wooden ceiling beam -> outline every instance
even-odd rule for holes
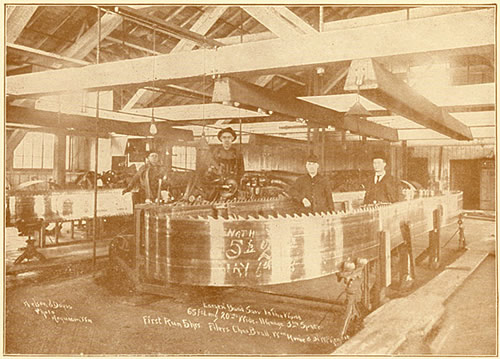
[[[260,108],[293,117],[306,119],[324,126],[334,126],[335,128],[347,130],[360,135],[365,136],[384,139],[397,142],[398,138],[396,130],[361,119],[346,118],[342,113],[316,105],[291,97],[285,97],[277,94],[273,91],[248,83],[227,77],[216,80],[214,88],[213,102],[238,102],[243,106],[250,106],[256,108]]]
[[[212,27],[228,8],[227,6],[209,6],[196,22],[191,26],[190,31],[203,35],[206,35]],[[181,39],[172,51],[173,53],[177,52],[188,51],[192,50],[197,44],[191,41],[185,39]]]
[[[71,58],[56,54],[47,52],[17,44],[8,43],[6,44],[9,54],[18,54],[22,56],[26,56],[40,61],[40,66],[55,67],[79,67],[89,65],[89,63],[85,61],[80,60]]]
[[[69,14],[65,17],[63,21],[59,22],[52,30],[51,28],[50,35],[52,36],[56,34],[66,23],[69,19],[72,19],[75,14],[80,10],[80,6],[75,6]],[[38,49],[40,49],[50,38],[50,36],[47,36],[37,43],[34,47]]]
[[[98,32],[97,30],[98,24],[96,23],[88,30],[71,46],[63,52],[63,56],[81,59],[85,58],[97,45],[97,37]],[[101,41],[113,32],[122,22],[121,16],[110,13],[105,13],[101,19]]]
[[[12,5],[7,7],[7,12],[6,41],[9,43],[15,43],[18,38],[34,14],[38,7],[34,5],[22,5],[12,6]]]
[[[343,66],[339,68],[338,68],[323,87],[321,91],[323,95],[328,94],[328,92],[332,90],[339,82],[347,76],[349,70],[349,66]]]
[[[353,60],[350,67],[344,90],[354,92],[359,91],[362,96],[379,105],[384,107],[390,111],[405,117],[428,128],[455,139],[460,140],[473,140],[472,134],[469,128],[410,87],[404,82],[388,71],[373,59],[363,59],[361,60]]]
[[[274,9],[285,19],[301,30],[305,34],[312,34],[317,33],[317,30],[307,23],[307,22],[285,6],[273,6],[272,8]]]
[[[242,9],[279,37],[288,40],[296,40],[297,36],[301,36],[305,34],[314,34],[318,32],[315,29],[307,25],[302,19],[292,16],[291,11],[283,6],[242,6]],[[299,22],[299,20],[303,22],[303,25],[299,26],[295,24]],[[292,21],[289,19],[295,19]]]
[[[96,124],[96,117],[61,113],[32,109],[16,106],[7,106],[6,113],[6,122],[11,123],[35,125],[43,127],[72,129],[84,131],[88,131],[94,129]],[[99,118],[99,134],[113,133],[140,136],[150,136],[149,128],[151,122],[138,122],[134,123],[103,118]],[[156,121],[158,132],[157,136],[169,139],[180,139],[188,141],[193,139],[191,131],[173,128],[168,123],[161,121]]]
[[[204,36],[207,34],[210,29],[223,14],[227,10],[227,6],[218,6],[214,7],[209,7],[193,25],[189,30]],[[123,110],[128,110],[134,107],[137,102],[149,102],[158,96],[158,94],[144,89],[139,89],[131,98],[123,108]],[[198,45],[196,43],[182,38],[172,50],[171,53],[176,53],[191,50]]]
[[[297,71],[315,66],[350,60],[355,58],[401,56],[410,54],[448,52],[474,52],[483,47],[493,47],[495,42],[495,12],[491,9],[486,9],[381,25],[375,27],[357,28],[302,36],[301,41],[278,39],[218,48],[194,50],[188,53],[177,53],[122,61],[97,65],[91,65],[77,69],[66,69],[30,74],[11,76],[6,79],[6,93],[11,96],[25,96],[45,93],[110,87],[134,84],[138,86],[152,82],[154,71],[157,83],[199,78],[203,76],[222,75],[277,73],[281,71]],[[265,56],[255,56],[255,54],[265,54]]]
[[[126,6],[116,6],[111,9],[118,14],[136,21],[143,22],[148,25],[155,27],[159,30],[179,39],[187,39],[192,41],[201,46],[208,46],[212,47],[223,46],[220,42],[206,37],[195,32],[186,29],[180,26],[175,25],[165,21],[162,19],[152,15],[144,15],[139,11]]]

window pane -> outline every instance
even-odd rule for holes
[[[33,156],[32,168],[36,168],[38,169],[42,168],[42,157],[40,156]]]
[[[23,164],[23,156],[14,155],[14,159],[13,166],[15,168],[22,168]]]
[[[65,162],[65,166],[66,170],[72,170],[71,159],[72,147],[71,149],[72,141],[72,137],[70,136],[65,136],[66,145]]]
[[[55,136],[52,134],[44,134],[43,158],[43,168],[48,169],[52,169],[53,167],[54,151],[54,142]]]

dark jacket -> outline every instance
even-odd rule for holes
[[[384,203],[393,203],[398,201],[399,193],[399,186],[397,181],[394,177],[387,173],[386,173],[379,183],[374,183],[375,174],[371,177],[371,181],[366,185],[366,192],[364,202],[365,204]]]
[[[229,177],[239,179],[243,176],[244,172],[244,163],[242,154],[239,151],[232,147],[228,150],[226,150],[222,147],[216,147],[211,153],[209,164],[209,171],[216,175],[220,177],[228,178]]]
[[[311,211],[316,212],[323,212],[332,211],[334,207],[333,208],[332,192],[327,178],[319,174],[312,178],[309,174],[306,174],[297,178],[297,180],[291,188],[289,192],[293,199],[298,202],[303,209],[305,208],[303,205],[302,200],[306,197],[311,203]]]
[[[127,192],[139,186],[139,202],[144,202],[145,200],[149,200],[154,201],[158,196],[158,192],[159,180],[164,178],[166,173],[163,167],[156,165],[151,165],[149,162],[140,168],[131,180],[124,191]],[[162,181],[162,188],[165,188],[166,184],[165,181]]]

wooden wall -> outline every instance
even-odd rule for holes
[[[465,145],[461,146],[438,146],[414,147],[410,149],[410,156],[413,158],[428,158],[428,172],[430,177],[429,186],[436,190],[454,190],[459,189],[464,192],[464,208],[471,209],[493,210],[495,202],[495,171],[494,167],[495,163],[495,149],[494,145]]]
[[[325,142],[324,165],[319,168],[328,171],[353,170],[372,170],[372,160],[371,155],[376,151],[385,152],[390,158],[387,170],[397,177],[402,177],[402,151],[401,146],[391,146],[388,142],[376,141],[350,141],[342,142],[329,140]],[[242,144],[242,150],[247,170],[280,170],[298,172],[305,172],[305,161],[309,152],[309,148],[306,142],[283,139],[269,138],[265,136],[256,136],[248,145]],[[321,159],[320,145],[310,147],[312,151]]]
[[[436,188],[443,190],[450,190],[450,160],[462,160],[488,158],[494,158],[495,153],[495,149],[493,145],[466,145],[462,146],[431,146],[413,147],[409,149],[409,157],[424,158],[428,158],[428,170],[431,181],[435,183]]]

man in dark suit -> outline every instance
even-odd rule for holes
[[[398,198],[399,188],[397,180],[394,177],[387,173],[385,169],[387,164],[385,154],[381,152],[376,152],[372,158],[373,167],[375,172],[370,182],[366,186],[366,193],[364,201],[365,204],[390,203],[397,202]]]
[[[290,190],[290,194],[293,199],[298,202],[302,209],[314,212],[325,212],[333,210],[332,192],[327,178],[318,173],[319,165],[318,158],[312,154],[306,159],[306,166],[307,174],[298,177],[296,181]]]

